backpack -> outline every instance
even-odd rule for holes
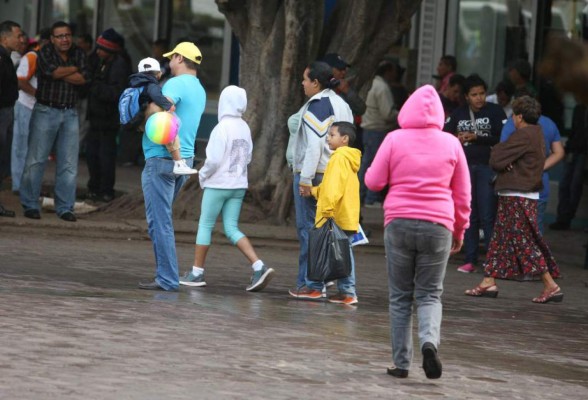
[[[131,87],[124,90],[124,91],[120,97],[118,106],[120,118],[120,124],[123,126],[128,126],[137,122],[136,120],[139,113],[141,109],[140,99],[140,95],[141,95],[145,87]]]

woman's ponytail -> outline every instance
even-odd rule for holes
[[[336,79],[333,76],[332,68],[327,63],[319,61],[315,61],[308,66],[308,77],[312,80],[317,80],[322,90],[323,89],[330,89],[334,88],[338,86],[340,82]]]

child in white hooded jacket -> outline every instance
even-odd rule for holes
[[[206,150],[206,160],[199,172],[200,185],[204,190],[201,206],[201,212],[196,240],[194,266],[180,280],[180,284],[195,287],[207,285],[204,279],[204,265],[207,253],[211,243],[211,235],[218,216],[222,213],[225,235],[242,252],[252,265],[253,273],[250,284],[245,290],[254,292],[262,290],[273,277],[274,269],[266,267],[256,254],[249,240],[238,228],[238,222],[243,200],[248,187],[247,168],[252,156],[252,142],[250,128],[242,118],[247,106],[246,90],[236,86],[228,86],[220,94],[218,116],[219,122],[212,131]]]

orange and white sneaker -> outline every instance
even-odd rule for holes
[[[306,287],[308,286],[302,286],[302,287],[289,290],[289,294],[295,298],[316,300],[321,299],[322,295],[322,291],[313,289]]]
[[[349,305],[353,305],[358,303],[358,300],[356,296],[351,296],[347,294],[343,293],[338,293],[338,294],[331,296],[328,297],[328,301],[332,303]]]

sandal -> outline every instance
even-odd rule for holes
[[[564,294],[561,291],[560,287],[556,285],[556,287],[550,290],[542,292],[542,294],[538,297],[532,299],[532,302],[544,304],[552,301],[555,302],[561,302],[563,299]]]
[[[476,288],[466,290],[464,293],[465,295],[477,297],[485,297],[496,298],[498,295],[498,289],[496,285],[493,285],[485,287],[479,285],[475,287]]]
[[[0,217],[10,217],[14,218],[15,216],[15,212],[10,210],[5,209],[1,204],[0,207]]]

